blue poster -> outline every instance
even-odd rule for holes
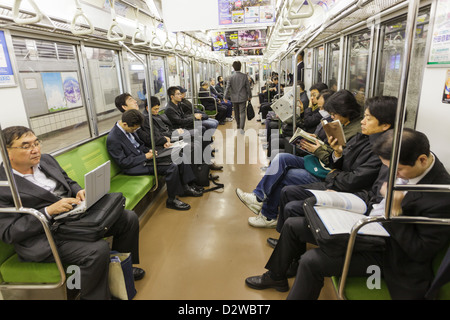
[[[15,85],[14,76],[10,58],[7,46],[5,37],[4,33],[5,32],[0,30],[0,86],[8,86]]]

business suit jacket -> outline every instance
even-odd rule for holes
[[[237,71],[229,78],[224,94],[224,96],[227,100],[229,96],[232,103],[240,103],[245,102],[251,99],[252,95],[249,81],[247,75],[241,72]]]
[[[386,240],[387,246],[384,259],[383,271],[392,299],[423,299],[433,278],[431,262],[438,252],[448,245],[450,238],[450,228],[446,226],[419,224],[410,224],[394,222],[384,224],[385,229],[390,233],[390,237]],[[433,192],[415,192],[409,191],[405,196],[402,202],[402,211],[404,216],[418,216],[434,218],[450,218],[450,198],[447,193]],[[435,163],[430,172],[421,179],[418,184],[450,184],[450,175],[435,155]]]
[[[170,101],[169,101],[167,105],[165,110],[165,114],[168,118],[174,127],[186,129],[192,129],[194,128],[194,124],[195,118],[193,114],[185,114],[182,109],[181,105],[176,105]]]
[[[107,137],[107,149],[110,155],[122,170],[124,174],[131,175],[141,175],[153,173],[153,166],[146,166],[145,164],[147,159],[145,155],[149,150],[134,132],[132,135],[140,145],[138,149],[135,147],[118,127],[114,125]]]
[[[39,220],[28,214],[8,213],[0,213],[0,237],[3,242],[13,244],[17,253],[21,260],[26,261],[43,261],[51,255],[51,250],[44,232],[44,230]],[[60,198],[52,193],[40,187],[20,176],[14,174],[14,176],[23,206],[27,208],[32,208],[44,213],[46,207],[60,200]],[[66,173],[52,156],[46,154],[42,154],[40,162],[40,168],[45,175],[55,180],[63,186],[67,197],[76,197],[76,195],[82,188],[74,181],[68,177]],[[14,202],[9,188],[0,188],[0,207],[14,207]],[[2,164],[0,168],[0,180],[7,180],[5,169]]]

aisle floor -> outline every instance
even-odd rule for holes
[[[212,171],[220,176],[220,182],[225,184],[224,190],[207,193],[198,198],[181,198],[193,207],[188,211],[176,211],[165,208],[166,190],[151,207],[152,216],[141,224],[140,245],[141,267],[146,270],[146,276],[136,283],[137,294],[134,300],[284,300],[288,293],[282,293],[273,289],[263,290],[254,290],[247,287],[244,282],[246,277],[265,273],[264,267],[273,249],[266,244],[267,237],[279,238],[279,233],[274,229],[262,229],[251,227],[248,223],[248,218],[255,215],[236,197],[235,190],[238,187],[248,192],[252,191],[265,173],[259,169],[268,163],[264,156],[250,158],[253,163],[249,164],[249,142],[246,138],[246,164],[239,164],[236,139],[231,133],[236,126],[235,122],[227,122],[224,126],[219,126],[214,145],[218,150],[216,154],[216,163],[223,163],[224,167],[223,171]],[[337,299],[329,280],[327,278],[320,299]],[[263,139],[250,138],[250,145],[257,145],[255,149],[250,148],[252,155],[257,151],[260,156],[266,153],[262,148]],[[246,130],[253,129],[257,132],[265,127],[255,119],[246,124]],[[221,134],[225,138],[222,144],[218,138]],[[254,105],[257,112],[257,98],[254,98]],[[294,278],[288,280],[291,286]]]

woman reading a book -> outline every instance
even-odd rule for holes
[[[241,201],[258,216],[249,218],[249,224],[256,227],[276,228],[279,232],[286,217],[282,216],[277,227],[278,209],[283,187],[293,188],[294,192],[292,200],[301,200],[295,192],[296,186],[315,183],[317,189],[330,189],[338,191],[352,192],[371,187],[377,176],[381,163],[378,157],[371,151],[371,143],[394,124],[397,105],[397,99],[393,97],[375,97],[367,100],[365,117],[361,122],[362,133],[358,133],[350,139],[345,147],[337,145],[333,137],[328,138],[339,157],[333,152],[329,157],[329,165],[332,170],[328,173],[324,179],[316,176],[304,169],[304,158],[284,153],[276,156],[267,170],[263,178],[252,193],[247,193],[238,188],[236,192]],[[330,103],[337,93],[326,102]]]

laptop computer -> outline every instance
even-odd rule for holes
[[[85,174],[85,200],[83,201],[73,209],[67,212],[54,216],[54,219],[57,220],[78,215],[84,212],[88,209],[105,195],[109,192],[110,186],[110,161],[107,161],[93,170]]]

